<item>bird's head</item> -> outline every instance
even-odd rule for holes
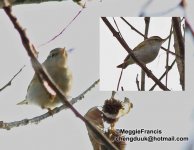
[[[158,43],[162,45],[169,37],[168,37],[164,39],[160,38],[162,37],[157,36],[153,36],[147,39],[147,40],[152,43]]]
[[[49,64],[49,65],[53,66],[51,65],[61,67],[67,66],[66,65],[68,55],[67,52],[65,48],[56,48],[52,50],[51,51],[46,60]]]

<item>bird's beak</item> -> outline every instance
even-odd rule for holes
[[[65,50],[65,46],[64,48],[61,48],[61,54],[64,54]]]
[[[170,34],[167,38],[163,39],[163,43],[168,39],[170,39],[168,38],[172,35]]]
[[[166,40],[167,39],[163,39],[162,43],[164,43]]]

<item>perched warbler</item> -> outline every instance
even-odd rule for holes
[[[52,50],[46,60],[44,61],[42,65],[44,66],[49,74],[55,82],[57,85],[63,92],[68,98],[70,90],[71,89],[72,81],[72,75],[67,65],[67,59],[68,55],[65,49],[66,48],[56,48]],[[59,97],[57,96],[51,96],[46,90],[40,82],[38,78],[37,74],[35,74],[28,87],[26,97],[22,102],[18,103],[18,105],[25,104],[34,104],[39,106],[42,108],[52,109],[58,105],[61,101]]]
[[[145,40],[139,44],[133,49],[133,53],[138,60],[145,64],[152,62],[157,56],[158,54],[162,44],[170,37],[168,36],[167,38],[163,39],[158,36],[153,36]],[[125,58],[123,63],[117,66],[117,68],[121,68],[125,69],[128,65],[134,64],[135,62],[132,57],[131,57],[129,53],[126,58]]]

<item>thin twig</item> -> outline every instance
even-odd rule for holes
[[[46,42],[42,44],[39,45],[38,48],[44,46],[49,43],[56,39],[58,37],[62,34],[63,34],[63,33],[73,22],[81,13],[85,7],[82,7],[82,8],[70,22],[62,29],[62,31]]]
[[[185,51],[185,48],[182,33],[181,35],[181,30],[179,26],[179,22],[178,17],[172,17],[172,19],[174,26],[174,31],[176,32],[177,36],[178,43],[181,51],[180,52],[182,57],[184,58],[185,54],[184,55]]]
[[[183,7],[184,10],[187,4],[187,1],[185,0],[181,0],[179,4],[182,8]]]
[[[169,67],[168,65],[168,72],[171,70],[176,61],[176,58]],[[159,79],[161,81],[165,76],[167,72],[166,69],[165,71]],[[158,85],[156,83],[150,88],[149,92],[150,91],[154,90],[154,88]]]
[[[136,82],[138,91],[141,91],[139,84],[138,75],[138,73],[136,77]]]
[[[15,5],[28,4],[39,4],[40,3],[52,1],[50,0],[12,0],[12,3],[10,4]],[[51,0],[53,1],[60,1],[62,0]],[[3,0],[1,0],[1,1],[2,1]]]
[[[185,24],[182,25],[183,31],[183,35],[184,41],[185,43]]]
[[[121,90],[124,91],[123,85],[122,87],[121,85]]]
[[[166,85],[167,87],[168,77],[168,73],[169,69],[168,71],[169,67],[168,68],[169,60],[169,52],[171,40],[171,39],[172,25],[171,23],[170,34],[170,36],[168,42],[168,46],[166,54]]]
[[[112,100],[116,94],[116,91],[112,91],[111,98]]]
[[[145,36],[144,40],[147,39],[148,35],[149,25],[150,21],[150,17],[146,17],[144,18],[145,22]],[[141,68],[141,91],[145,91],[145,73]]]
[[[120,75],[117,86],[117,92],[119,89],[119,87],[122,76],[123,72],[123,70],[122,68]],[[116,20],[115,20],[113,16],[113,20],[117,28],[119,34],[122,39],[123,37],[117,24]]]
[[[121,37],[122,39],[123,37],[117,24],[116,20],[115,20],[113,16],[113,20],[116,26],[119,33]]]
[[[0,121],[0,129],[4,129],[9,130],[15,127],[26,126],[24,125],[35,124],[40,123],[41,121],[47,118],[56,114],[65,109],[69,109],[68,108],[64,103],[62,106],[54,108],[52,111],[52,113],[48,112],[42,115],[34,117],[30,119],[25,119],[18,121],[11,122],[7,123],[2,121]],[[82,100],[84,98],[85,94],[86,94],[99,83],[99,80],[96,81],[87,89],[78,96],[76,97],[71,99],[70,102],[72,105],[75,104],[78,100]]]
[[[187,18],[185,20],[186,27],[188,28],[191,33],[194,39],[194,30],[189,22]]]
[[[3,8],[9,18],[20,35],[22,42],[22,43],[26,50],[28,54],[31,59],[32,65],[38,77],[39,75],[40,79],[46,82],[47,82],[50,87],[57,95],[67,107],[71,109],[71,110],[75,115],[77,117],[85,123],[90,129],[103,143],[106,147],[108,149],[118,150],[118,149],[103,133],[99,132],[99,131],[95,125],[89,121],[78,112],[77,109],[75,109],[67,99],[63,93],[58,87],[49,75],[45,69],[37,59],[35,54],[33,53],[37,51],[36,50],[35,48],[28,38],[24,30],[17,20],[17,18],[12,14],[12,10],[8,1],[6,0],[4,0],[5,4],[5,5]]]
[[[165,10],[161,12],[152,13],[148,14],[144,12],[144,16],[162,16],[167,14],[173,11],[179,7],[179,4],[174,6],[173,7],[168,9],[169,10]],[[142,15],[142,17],[143,17],[143,16]]]
[[[154,0],[148,0],[143,6],[141,10],[139,17],[140,15],[140,17],[145,16],[145,11],[149,6],[152,2]]]
[[[147,37],[143,34],[132,25],[124,18],[122,17],[120,17],[126,24],[130,26],[130,28],[136,32],[140,35],[144,37],[145,38]]]
[[[167,9],[169,10],[163,10],[165,11],[154,13],[148,14],[147,15],[146,10],[148,7],[152,2],[152,0],[148,0],[142,8],[140,13],[139,14],[140,17],[149,16],[161,16],[169,13],[173,11],[179,7],[181,6],[184,10],[185,6],[185,3],[186,5],[185,0],[182,0],[176,5],[171,8]]]
[[[11,80],[10,81],[1,88],[0,87],[0,92],[6,88],[6,87],[11,86],[11,84],[15,77],[22,71],[25,66],[25,65],[11,78]]]
[[[184,58],[185,56],[185,47],[184,40],[181,30],[181,26],[180,17],[172,17],[172,21],[174,34],[174,39],[175,43],[174,41],[175,53],[176,53]],[[184,59],[181,59],[177,58],[176,60],[179,73],[180,77],[180,83],[182,87],[183,91],[185,88],[185,64]]]
[[[151,78],[162,90],[169,90],[164,84],[159,81],[147,67],[136,58],[132,51],[129,47],[125,40],[121,38],[117,32],[110,23],[107,19],[106,17],[101,17],[103,21],[109,29],[113,34],[113,36],[115,36],[119,42],[130,55],[132,58],[136,63],[138,65],[146,72],[147,76]]]
[[[118,82],[117,87],[117,92],[119,89],[119,87],[122,75],[123,71],[123,68],[122,68]]]

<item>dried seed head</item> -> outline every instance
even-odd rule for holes
[[[111,124],[117,122],[119,118],[117,118],[117,114],[118,115],[120,110],[124,108],[123,107],[121,101],[117,100],[113,98],[110,99],[105,101],[102,111],[103,113],[103,119],[107,122]]]

